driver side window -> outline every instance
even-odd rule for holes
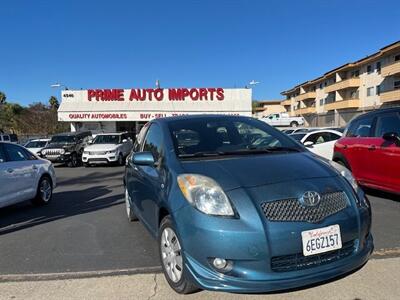
[[[143,146],[142,151],[148,151],[152,153],[156,164],[161,162],[163,154],[163,148],[162,146],[163,142],[163,138],[161,128],[156,124],[152,124],[148,130],[147,133]]]

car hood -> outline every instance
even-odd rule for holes
[[[255,155],[193,161],[182,161],[181,163],[184,173],[190,173],[199,174],[210,177],[217,181],[225,191],[241,187],[252,187],[282,182],[287,182],[304,179],[334,177],[338,174],[326,164],[318,159],[312,154],[308,152],[303,152],[299,153]]]
[[[42,149],[59,149],[68,148],[74,145],[73,143],[54,143],[50,144],[44,148]]]
[[[85,151],[110,151],[115,149],[119,146],[116,144],[93,144],[86,147],[85,146]]]

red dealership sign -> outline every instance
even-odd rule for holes
[[[127,101],[125,100],[134,101],[163,101],[164,99],[168,99],[168,101],[184,101],[188,100],[197,101],[223,101],[225,97],[223,88],[186,88],[154,89],[150,88],[148,89],[131,89],[129,95],[129,99],[125,98],[123,89],[91,89],[87,90],[87,97],[88,101]],[[167,92],[167,95],[163,94]]]

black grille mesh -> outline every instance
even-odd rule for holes
[[[273,257],[271,260],[271,267],[272,271],[279,272],[283,272],[300,270],[314,267],[330,263],[342,259],[351,255],[354,251],[354,240],[343,244],[341,249],[336,250],[325,253],[309,256],[304,256],[300,253],[289,255]]]
[[[321,200],[319,204],[311,207],[302,205],[297,198],[278,200],[270,202],[265,202],[260,205],[266,217],[270,221],[279,221],[302,222],[316,223],[321,221],[327,217],[336,213],[347,207],[347,195],[343,192],[332,192],[330,193],[321,194]]]

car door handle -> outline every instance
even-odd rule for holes
[[[376,150],[376,146],[374,145],[372,145],[368,147],[368,151],[369,150],[371,151]]]
[[[345,144],[343,147],[344,150],[348,148],[347,144],[346,146]]]
[[[14,171],[14,169],[10,168],[8,168],[7,171],[9,173],[13,173]]]

